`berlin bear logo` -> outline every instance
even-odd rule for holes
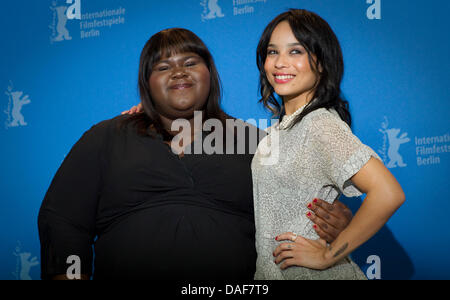
[[[13,88],[11,81],[5,94],[9,97],[7,110],[3,111],[7,114],[6,127],[11,127],[26,126],[27,124],[24,119],[24,117],[21,111],[23,106],[27,104],[32,103],[28,95],[23,95],[23,91],[14,91]]]
[[[222,12],[221,8],[218,4],[218,0],[204,0],[200,3],[204,8],[202,16],[202,21],[211,19],[215,19],[217,17],[221,18],[225,16]],[[206,1],[208,1],[207,5]]]
[[[388,128],[389,123],[387,117],[384,117],[385,120],[382,124],[380,131],[384,136],[383,145],[379,152],[381,155],[388,168],[402,167],[406,167],[408,165],[403,161],[403,157],[400,155],[399,150],[401,145],[410,141],[410,139],[407,132],[402,133],[399,137],[401,130],[397,128]],[[389,145],[387,148],[387,144]]]
[[[32,257],[31,258],[31,253],[22,251],[22,247],[20,241],[18,241],[17,244],[15,251],[14,250],[13,255],[17,257],[16,269],[13,273],[15,279],[20,280],[32,280],[31,276],[30,275],[30,271],[32,267],[39,265],[39,262],[36,256]]]
[[[51,42],[58,42],[66,40],[73,40],[67,28],[66,27],[68,19],[67,14],[69,7],[65,5],[58,5],[58,1],[54,0],[50,8],[53,12],[53,19],[52,23],[49,27],[52,31]]]

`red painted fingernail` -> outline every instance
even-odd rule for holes
[[[307,207],[310,208],[312,207],[312,204],[310,202]]]
[[[307,215],[309,218],[311,216],[311,212],[308,212]]]
[[[278,236],[274,239],[277,240],[278,240]]]
[[[316,198],[312,201],[315,203],[319,202],[318,201],[318,199]]]
[[[313,226],[316,230],[317,229],[317,225],[314,224]]]

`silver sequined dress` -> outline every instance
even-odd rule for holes
[[[320,271],[301,267],[290,267],[283,271],[274,262],[273,252],[280,242],[275,241],[276,236],[285,232],[293,232],[309,239],[318,239],[312,223],[307,217],[307,204],[316,197],[331,203],[343,193],[348,197],[358,196],[362,194],[349,179],[363,167],[372,156],[380,159],[375,152],[356,137],[346,123],[342,121],[334,110],[319,109],[310,113],[292,128],[286,129],[301,112],[303,107],[292,114],[284,117],[281,122],[267,129],[269,133],[260,143],[252,161],[252,167],[255,211],[257,261],[255,279],[269,280],[284,279],[367,279],[359,267],[348,257],[328,269]]]

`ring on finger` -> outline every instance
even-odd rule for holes
[[[297,234],[293,233],[293,236],[291,238],[292,241],[295,242],[297,238]]]

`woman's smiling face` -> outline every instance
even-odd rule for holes
[[[206,64],[202,58],[195,53],[188,52],[184,53],[175,54],[169,57],[164,57],[153,65],[149,81],[151,96],[154,102],[157,111],[166,118],[174,120],[180,118],[192,118],[195,110],[202,110],[208,98],[210,90],[210,73]]]
[[[283,98],[284,102],[293,100],[301,104],[305,104],[311,100],[318,77],[311,67],[308,54],[304,48],[295,37],[289,24],[286,20],[276,26],[271,36],[267,51],[267,55],[264,66],[267,78],[276,93]]]

